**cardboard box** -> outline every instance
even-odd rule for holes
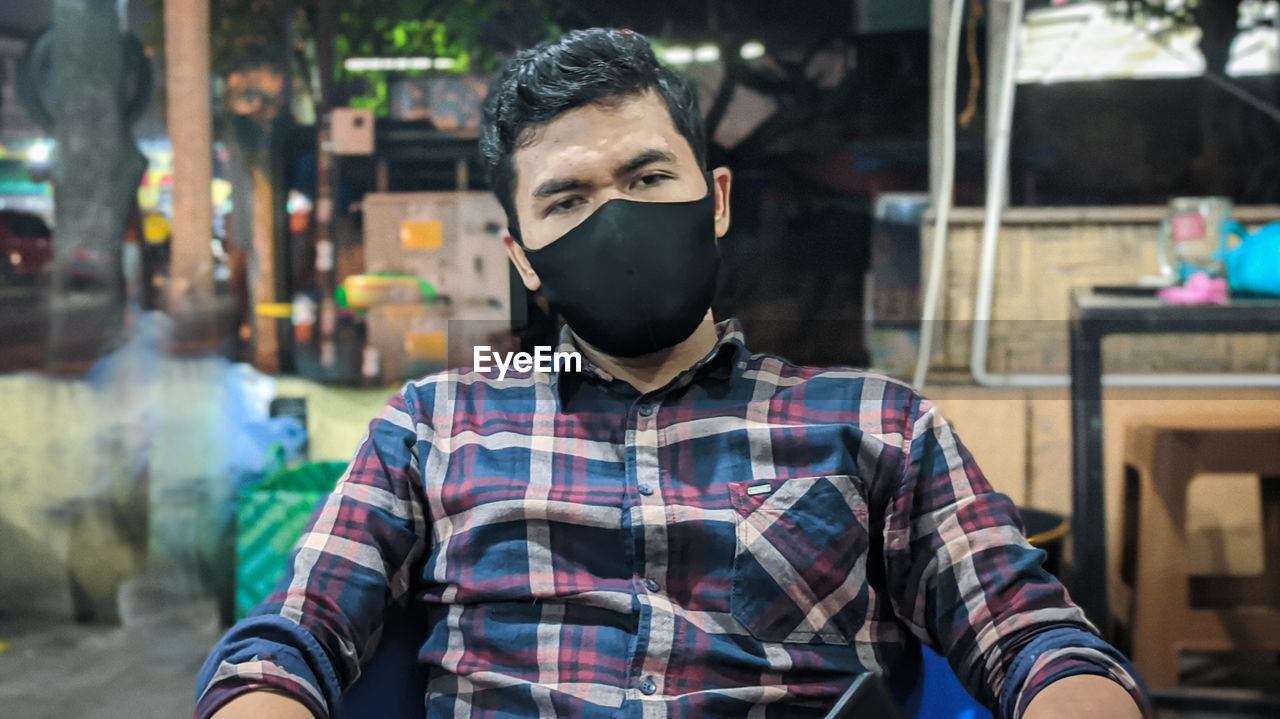
[[[375,151],[375,118],[372,109],[348,108],[333,108],[331,118],[331,134],[332,150],[335,155],[364,156],[373,155]]]
[[[364,246],[366,272],[405,272],[428,281],[444,300],[431,307],[376,308],[368,313],[369,341],[381,355],[383,381],[411,378],[446,367],[464,367],[472,365],[474,345],[501,343],[511,328],[511,271],[502,238],[506,227],[505,214],[496,199],[489,192],[432,192],[424,193],[376,193],[365,196]]]
[[[371,308],[366,316],[368,335],[367,345],[377,350],[377,358],[384,383],[419,377],[445,368],[448,343],[448,313],[443,306],[405,305],[384,305]]]

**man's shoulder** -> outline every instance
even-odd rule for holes
[[[923,398],[918,391],[906,382],[878,372],[849,365],[806,365],[793,362],[783,356],[767,353],[752,353],[745,359],[744,376],[752,380],[768,382],[777,386],[780,390],[804,385],[806,392],[816,390],[844,395],[854,395],[861,399],[877,398],[886,402],[912,404],[920,402]]]
[[[550,376],[544,373],[533,371],[518,372],[509,370],[500,377],[498,371],[492,368],[482,371],[469,367],[463,367],[434,372],[404,383],[400,394],[407,402],[430,409],[438,403],[443,402],[456,407],[459,402],[465,404],[481,398],[492,399],[496,392],[510,399],[535,395],[539,386],[550,383]]]

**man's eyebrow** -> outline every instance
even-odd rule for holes
[[[651,148],[640,152],[617,168],[614,173],[616,177],[632,173],[648,165],[661,162],[676,163],[677,159],[675,155],[668,151],[656,148]],[[569,190],[581,190],[590,184],[575,178],[553,178],[540,183],[533,191],[533,198],[544,199]]]
[[[678,158],[672,153],[663,149],[651,148],[640,152],[617,169],[615,175],[623,175],[631,173],[647,165],[661,162],[676,163]]]
[[[578,179],[550,179],[539,184],[533,192],[533,196],[538,199],[549,197],[568,190],[582,189],[588,184]]]

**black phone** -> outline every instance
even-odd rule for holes
[[[865,673],[857,676],[836,703],[826,715],[824,719],[902,719],[901,709],[890,694],[881,676],[875,673]]]

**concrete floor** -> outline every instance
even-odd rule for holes
[[[172,719],[191,716],[194,704],[195,675],[220,633],[215,624],[169,623],[155,626],[115,627],[77,625],[60,618],[24,616],[20,618],[0,618],[0,640],[10,643],[0,658],[0,714],[9,719]]]

